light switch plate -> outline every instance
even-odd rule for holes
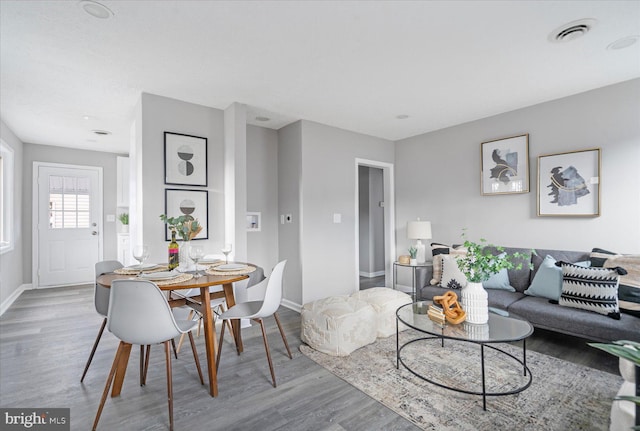
[[[334,213],[333,216],[333,223],[341,223],[341,214],[339,213]]]
[[[106,221],[109,222],[115,222],[115,215],[113,214],[109,214],[107,215],[106,216]]]

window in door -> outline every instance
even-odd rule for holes
[[[75,177],[57,176],[53,175],[49,177],[49,229],[62,229],[89,228],[90,224],[90,181],[88,177]]]

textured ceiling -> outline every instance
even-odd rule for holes
[[[75,1],[0,1],[0,116],[23,142],[127,153],[134,109],[143,91],[221,109],[236,101],[249,106],[249,122],[276,129],[301,118],[384,138],[395,140],[640,77],[640,43],[622,50],[606,50],[607,45],[623,37],[640,34],[640,1],[427,1],[423,2],[303,1],[101,1],[115,13],[111,19],[101,20],[87,15]],[[571,42],[553,45],[547,39],[550,32],[561,25],[582,18],[595,18],[597,23],[589,34]],[[93,128],[112,131],[112,136],[98,137],[90,132]],[[272,118],[268,123],[254,123],[258,114]],[[399,114],[409,115],[409,119],[397,120]]]

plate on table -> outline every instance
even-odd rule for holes
[[[198,261],[198,264],[201,265],[208,265],[220,262],[223,259],[215,258],[211,258],[209,259],[205,258],[203,259]]]
[[[156,281],[165,280],[173,278],[180,276],[181,275],[174,272],[163,271],[165,272],[144,273],[139,276],[141,278],[147,280]]]
[[[226,264],[220,265],[213,268],[214,270],[223,271],[234,271],[241,270],[247,268],[247,265],[243,264],[233,263],[230,263]]]
[[[123,269],[132,270],[141,270],[154,268],[158,266],[158,264],[152,263],[148,263],[146,264],[129,266]]]

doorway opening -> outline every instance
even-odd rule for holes
[[[390,270],[395,248],[393,213],[393,164],[364,160],[356,160],[356,169],[357,186],[356,195],[356,236],[358,243],[356,247],[356,263],[357,285],[360,290],[375,287],[390,286],[392,281],[390,277]]]

